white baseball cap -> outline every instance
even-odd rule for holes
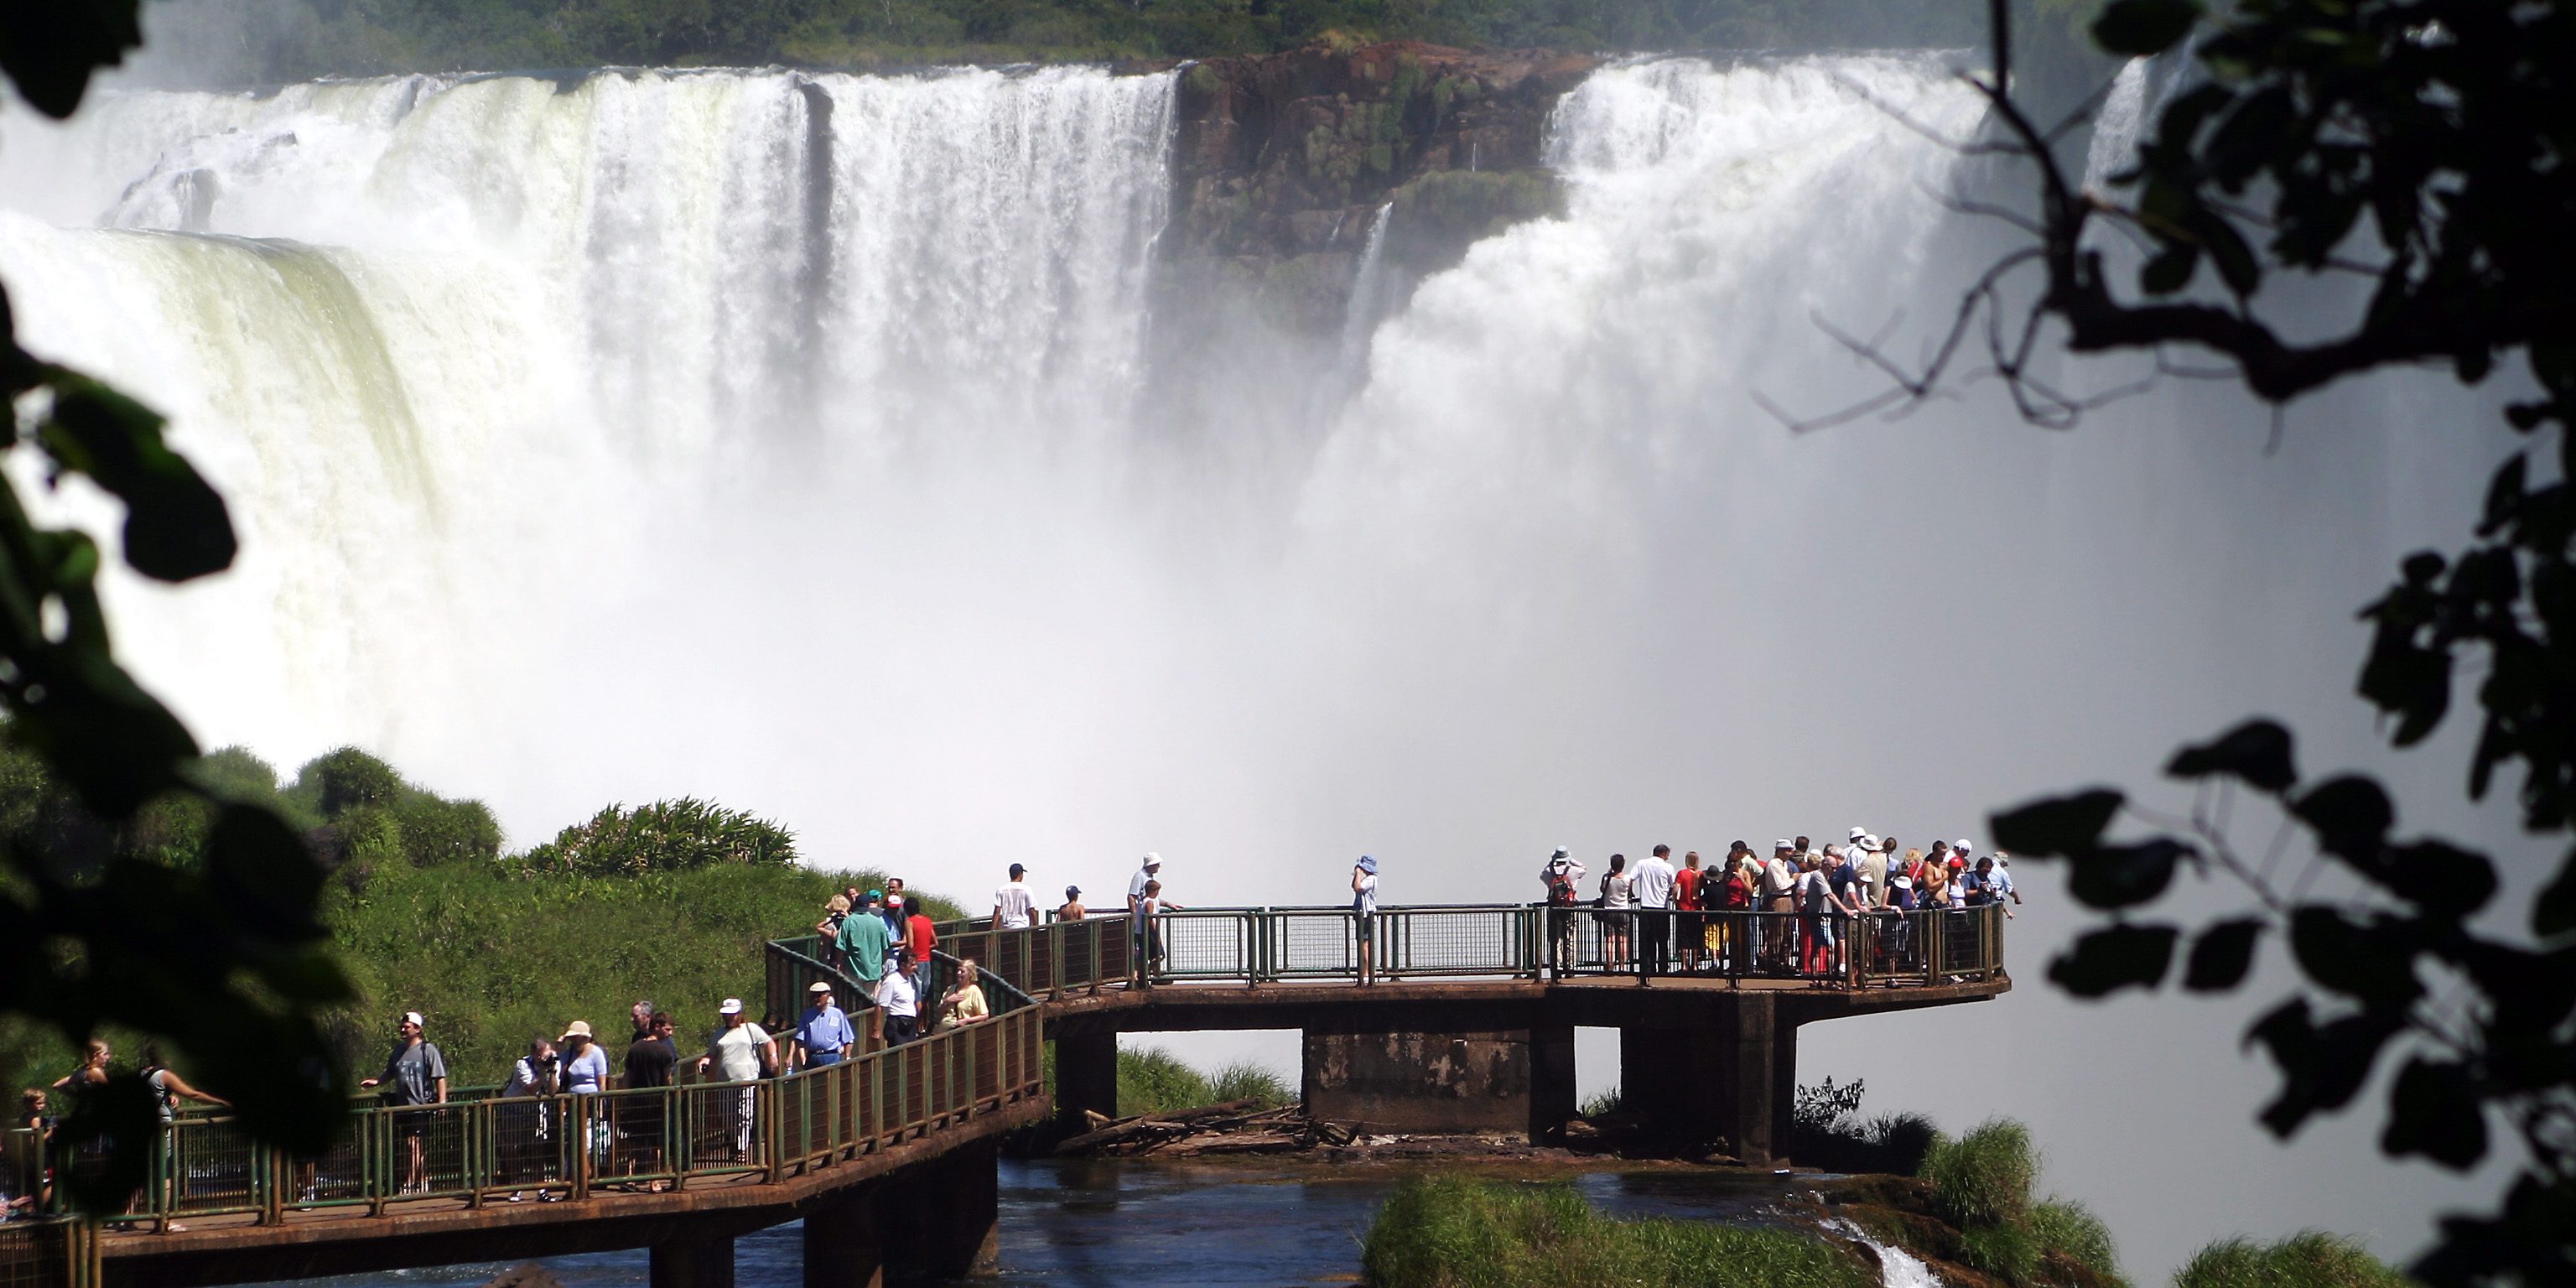
[[[719,1010],[720,1014],[729,1015],[740,1014],[743,1010],[743,1004],[739,998],[725,998],[720,1006]]]
[[[1147,852],[1143,857],[1143,866],[1150,867],[1159,866],[1164,862],[1158,852]]]
[[[1953,850],[1963,853],[1971,852],[1973,848],[1970,839],[1961,838],[1953,842]]]
[[[405,1011],[402,1016],[402,1022],[419,1027],[425,1027],[425,1021],[421,1013],[414,1011]]]

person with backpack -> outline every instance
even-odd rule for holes
[[[1598,918],[1602,927],[1604,969],[1614,974],[1632,962],[1631,948],[1637,887],[1636,876],[1627,871],[1624,855],[1614,853],[1600,888]]]
[[[1554,978],[1562,979],[1569,973],[1575,960],[1576,922],[1574,910],[1579,900],[1579,886],[1585,875],[1584,866],[1570,858],[1568,850],[1560,845],[1542,868],[1541,877],[1545,891],[1549,962]]]
[[[448,1071],[438,1047],[424,1038],[424,1018],[418,1011],[405,1012],[398,1027],[398,1039],[378,1077],[360,1081],[360,1088],[382,1088],[389,1103],[400,1108],[446,1104],[448,1097]],[[429,1124],[429,1113],[399,1114],[399,1129],[406,1146],[406,1170],[401,1192],[410,1193],[426,1189],[426,1164],[423,1138]]]
[[[1724,910],[1724,939],[1729,952],[1719,965],[1729,973],[1747,976],[1755,971],[1759,942],[1752,915],[1760,879],[1754,853],[1746,843],[1740,840],[1735,842],[1726,862],[1718,899],[1712,902]]]

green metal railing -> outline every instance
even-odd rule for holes
[[[983,918],[936,926],[941,945],[1041,999],[1130,982],[1268,983],[1281,981],[1357,979],[1362,935],[1371,946],[1375,972],[1385,978],[1535,978],[1546,973],[1636,973],[1648,935],[1647,917],[1663,923],[1670,966],[1679,968],[1686,938],[1701,975],[1720,978],[1796,978],[1824,987],[1890,987],[1987,980],[2003,972],[2001,906],[1852,915],[1757,911],[1618,910],[1530,905],[1419,905],[1383,908],[1365,922],[1345,906],[1193,909],[1159,914],[1141,938],[1129,918],[1114,914],[998,932]]]
[[[993,1018],[942,1030],[892,1048],[867,1051],[834,1065],[745,1082],[693,1082],[677,1086],[530,1097],[473,1096],[427,1106],[368,1105],[356,1111],[344,1139],[318,1157],[298,1158],[257,1142],[229,1114],[182,1114],[163,1134],[145,1186],[125,1211],[102,1219],[105,1228],[167,1228],[176,1221],[249,1215],[256,1224],[276,1224],[290,1212],[357,1209],[379,1216],[421,1199],[474,1207],[516,1199],[585,1200],[610,1189],[774,1182],[871,1154],[1041,1094],[1041,1015],[1028,998],[1003,979],[983,980]],[[82,1222],[37,1220],[0,1223],[0,1288],[84,1288],[98,1279],[80,1275]],[[42,1150],[31,1131],[6,1134],[7,1179],[12,1196],[42,1192],[47,1166],[57,1175],[103,1164],[98,1152]],[[785,958],[793,975],[800,953],[772,944],[773,981]],[[942,987],[955,978],[954,959],[941,963]]]

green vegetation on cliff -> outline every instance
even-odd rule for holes
[[[632,65],[873,65],[949,61],[1195,57],[1276,52],[1320,41],[1416,40],[1463,47],[1609,51],[1688,48],[1959,47],[1974,44],[1982,30],[1984,7],[1903,0],[181,0],[171,7],[172,28],[193,48],[228,60],[227,74],[264,82],[328,74]]]
[[[881,874],[823,872],[795,865],[792,835],[772,823],[692,800],[610,809],[521,854],[502,854],[500,828],[480,802],[447,799],[408,781],[377,757],[346,747],[316,758],[285,783],[257,757],[231,747],[197,761],[191,773],[215,798],[266,802],[296,827],[332,871],[321,912],[357,998],[320,1016],[330,1044],[364,1076],[382,1058],[401,1010],[422,1010],[459,1086],[499,1082],[530,1039],[557,1036],[572,1019],[586,1020],[622,1055],[627,1008],[645,998],[677,1017],[684,1040],[713,1025],[716,1004],[731,995],[763,1008],[762,941],[805,932],[829,895],[850,884],[882,885]],[[0,838],[33,846],[74,873],[120,846],[176,868],[199,862],[211,808],[195,797],[174,797],[148,805],[126,829],[110,829],[86,815],[33,756],[0,744]],[[47,1082],[71,1069],[73,1054],[56,1033],[15,1021],[0,1024],[0,1087]],[[130,1064],[140,1046],[111,1032],[121,1060]],[[934,916],[959,916],[953,905],[931,898]]]
[[[1567,1184],[1509,1184],[1452,1176],[1407,1177],[1391,1195],[1365,1237],[1362,1258],[1365,1281],[1380,1288],[1598,1288],[1642,1284],[1721,1288],[1874,1288],[1879,1274],[1852,1252],[1812,1236],[1780,1229],[1756,1229],[1685,1220],[1618,1220],[1602,1216]]]

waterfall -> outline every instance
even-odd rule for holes
[[[1087,887],[1160,849],[1187,903],[1329,902],[1348,853],[1378,853],[1404,888],[1497,899],[1559,838],[1593,852],[1865,824],[1901,836],[1955,835],[1991,807],[2083,782],[2150,783],[2171,746],[2262,710],[2301,729],[2303,764],[2364,767],[2456,803],[2456,762],[2433,753],[2391,768],[2348,688],[2364,642],[2349,620],[2407,549],[2458,542],[2499,450],[2495,390],[2416,372],[2342,384],[2294,409],[2274,451],[2271,418],[2224,385],[2163,387],[2054,435],[2021,424],[1975,361],[1910,417],[1793,434],[1763,404],[1810,418],[1889,387],[1825,327],[1919,363],[1972,277],[2019,237],[1934,200],[1983,173],[1891,116],[1969,138],[1980,107],[1939,55],[1637,60],[1598,69],[1559,102],[1545,136],[1565,212],[1497,232],[1398,302],[1352,303],[1367,355],[1349,397],[1316,397],[1338,355],[1196,349],[1218,393],[1177,416],[1143,361],[1169,197],[1175,79],[1080,68],[849,76],[707,70],[331,82],[258,95],[110,91],[64,126],[0,112],[0,263],[26,344],[147,397],[230,500],[245,546],[234,571],[179,590],[108,578],[120,652],[210,743],[243,742],[288,765],[343,741],[374,747],[443,792],[488,797],[520,845],[608,803],[694,793],[782,819],[820,863],[897,865],[925,889],[982,889],[1011,858]],[[1883,1048],[1825,1025],[1806,1056],[1877,1084],[1988,1085],[1998,1058],[2031,1065],[2016,1104],[2074,1174],[2155,1196],[2282,1174],[2229,1114],[2199,1115],[2170,1175],[2045,1088],[2112,1085],[2132,1070],[2083,1063],[2102,1030],[2015,1026],[2053,1005],[2034,989],[2000,1018],[1954,1014]],[[115,507],[74,483],[38,507],[112,534]],[[2415,1220],[2422,1191],[2290,1222]],[[2012,965],[2035,978],[2053,946],[2034,908]],[[2231,1067],[2231,1048],[2165,1035],[2191,1069]],[[2199,1208],[2193,1239],[2234,1218]],[[2144,1257],[2180,1257],[2180,1227]]]
[[[1813,416],[1886,387],[1819,320],[1914,361],[1966,281],[2011,235],[1938,206],[1960,163],[1884,110],[1963,138],[1981,110],[1940,55],[1633,61],[1599,69],[1558,104],[1544,146],[1566,189],[1566,212],[1496,233],[1397,304],[1378,299],[1388,212],[1373,217],[1341,345],[1353,388],[1253,352],[1211,355],[1262,377],[1195,420],[1159,419],[1143,355],[1169,195],[1175,80],[1081,68],[862,76],[708,70],[344,81],[266,93],[106,92],[66,126],[0,115],[0,266],[30,345],[146,395],[233,502],[246,550],[235,572],[177,592],[111,579],[123,654],[213,742],[246,741],[288,763],[344,740],[381,748],[451,791],[490,796],[520,841],[613,799],[711,793],[790,818],[833,861],[951,850],[957,819],[981,819],[992,843],[1092,854],[1111,836],[1193,835],[1275,857],[1330,845],[1361,824],[1433,848],[1502,846],[1582,800],[1690,800],[1709,782],[1768,810],[1847,805],[1842,792],[1744,740],[1754,730],[1983,727],[1998,709],[2044,701],[2057,717],[1978,754],[1925,762],[1895,736],[1838,747],[1838,775],[1893,811],[1949,811],[2057,780],[2077,753],[2126,765],[2285,691],[2343,705],[2328,668],[2250,657],[2226,641],[2246,604],[2307,604],[2322,627],[2286,658],[2348,648],[2332,624],[2368,591],[2407,522],[2475,491],[2459,469],[2389,469],[2388,406],[2430,405],[2424,383],[2329,397],[2355,420],[2328,469],[2252,471],[2270,425],[2238,401],[2157,395],[2066,438],[2032,432],[1975,380],[1906,421],[1791,435],[1754,398]],[[2142,724],[2087,676],[2195,687],[2193,711]],[[1245,864],[1223,898],[1284,897],[1303,889],[1284,866]],[[2262,516],[2329,513],[2357,476],[2377,490],[2365,516],[2286,526]],[[75,487],[45,505],[104,530],[111,508]],[[1258,451],[1192,451],[1304,417]]]
[[[1370,335],[1379,320],[1384,306],[1383,263],[1384,240],[1394,203],[1390,202],[1380,206],[1372,215],[1345,309],[1340,346],[1340,370],[1345,380],[1355,380],[1364,372]]]

